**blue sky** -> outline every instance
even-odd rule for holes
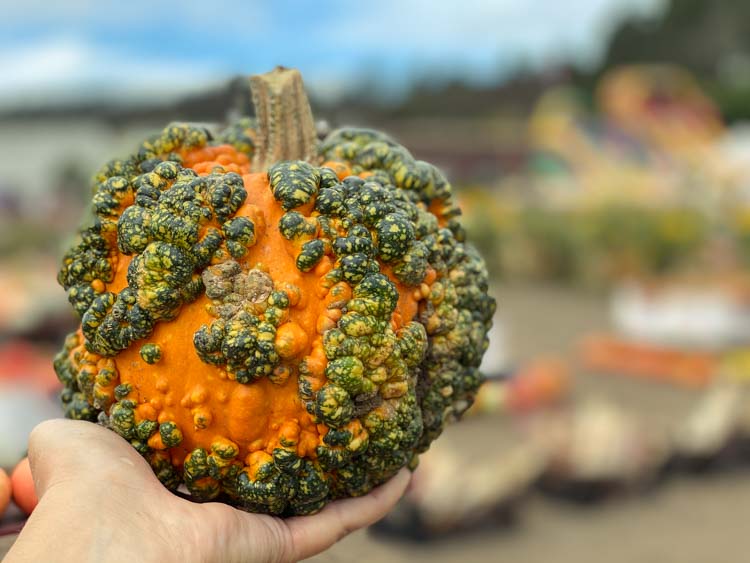
[[[0,21],[0,106],[44,103],[52,98],[72,100],[107,96],[134,103],[154,95],[175,96],[221,82],[229,76],[265,71],[278,64],[300,68],[310,88],[323,95],[338,96],[353,82],[365,80],[392,93],[402,91],[416,78],[455,79],[490,83],[520,62],[540,66],[564,59],[587,65],[596,60],[614,23],[627,13],[651,14],[663,9],[665,0],[383,0],[364,2],[349,0],[286,1],[176,2],[67,0],[58,2],[44,0],[0,1],[3,16]]]

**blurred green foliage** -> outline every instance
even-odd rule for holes
[[[480,249],[488,264],[491,274],[497,279],[547,280],[597,286],[606,285],[624,276],[652,276],[696,267],[713,237],[719,236],[719,230],[701,210],[687,207],[655,208],[621,203],[603,204],[589,208],[556,209],[535,205],[508,205],[488,203],[489,197],[480,197],[480,202],[473,204],[470,196],[466,216],[466,224],[470,240]],[[731,235],[743,260],[750,266],[750,212],[745,223],[736,220],[730,227]]]

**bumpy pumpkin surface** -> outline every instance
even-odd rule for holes
[[[415,460],[441,432],[444,424],[470,406],[482,378],[478,370],[495,305],[487,293],[487,273],[481,258],[466,244],[449,183],[434,166],[414,159],[407,150],[382,133],[360,129],[339,129],[317,144],[297,73],[279,70],[284,76],[254,83],[257,119],[243,119],[218,135],[191,124],[172,124],[129,157],[108,163],[95,178],[92,225],[82,229],[77,243],[66,254],[58,277],[82,322],[54,361],[64,388],[62,399],[67,417],[100,422],[125,438],[148,460],[161,481],[173,490],[183,483],[196,499],[225,501],[248,510],[284,515],[314,513],[331,499],[364,494]]]

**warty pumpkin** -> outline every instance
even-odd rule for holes
[[[488,295],[487,271],[479,255],[466,243],[449,183],[433,165],[414,159],[407,150],[382,133],[364,129],[340,129],[318,142],[299,72],[282,68],[250,79],[256,118],[243,118],[216,136],[203,126],[180,123],[170,125],[127,158],[110,162],[94,177],[93,220],[65,255],[58,278],[81,321],[80,329],[68,337],[54,364],[64,388],[62,399],[67,417],[100,422],[128,440],[150,463],[159,479],[172,490],[183,484],[196,499],[224,501],[248,510],[282,515],[311,514],[333,499],[364,494],[416,460],[448,422],[471,405],[482,378],[478,369],[496,303]]]

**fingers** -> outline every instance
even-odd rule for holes
[[[291,532],[293,551],[296,560],[308,558],[326,549],[353,531],[372,524],[385,516],[401,497],[410,481],[412,475],[407,469],[403,469],[391,480],[362,497],[341,500],[331,503],[316,515],[290,518],[286,522]]]

